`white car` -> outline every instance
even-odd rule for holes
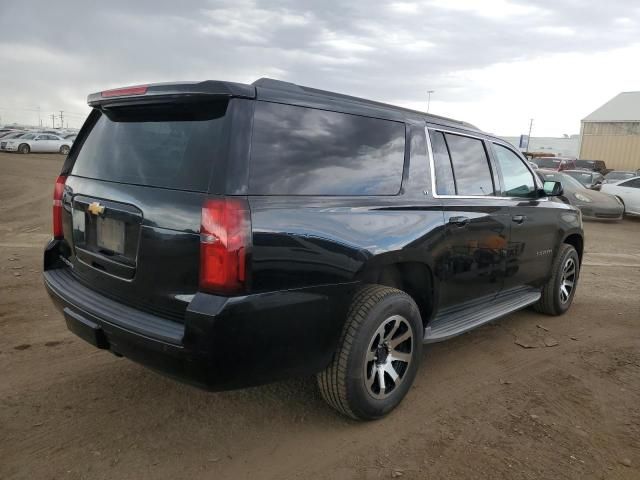
[[[617,197],[623,202],[625,209],[623,213],[633,215],[640,215],[640,176],[638,176],[633,178],[613,184],[610,183],[602,185],[601,191],[608,193]]]
[[[73,142],[57,135],[45,133],[31,133],[15,139],[9,139],[3,147],[4,151],[16,151],[25,154],[32,152],[45,153],[60,153],[66,155],[69,153],[71,146]],[[0,141],[0,147],[6,142]]]

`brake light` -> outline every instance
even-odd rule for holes
[[[63,238],[62,212],[63,209],[62,200],[65,184],[67,177],[65,176],[58,176],[54,185],[53,202],[53,213],[52,211],[53,225],[52,232],[54,238]]]
[[[143,85],[139,86],[135,86],[116,89],[109,90],[101,92],[101,97],[115,97],[120,96],[141,95],[145,94],[148,88],[148,85]]]
[[[200,290],[225,294],[238,293],[245,289],[247,277],[247,252],[251,238],[250,210],[245,199],[226,197],[206,200],[202,208],[200,239]]]

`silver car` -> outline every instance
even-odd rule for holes
[[[16,151],[20,153],[25,154],[32,152],[43,153],[60,153],[66,155],[69,153],[71,146],[73,142],[57,135],[45,133],[31,133],[15,139],[8,139],[3,149],[6,151]]]
[[[7,143],[10,140],[19,138],[27,134],[29,132],[21,131],[16,131],[12,132],[5,132],[4,135],[0,136],[0,151],[4,151]]]
[[[599,219],[608,219],[617,220],[622,219],[624,211],[624,206],[621,200],[615,196],[611,194],[588,189],[584,185],[574,178],[566,173],[543,169],[535,171],[543,181],[557,181],[562,183],[564,193],[563,197],[571,204],[579,208],[584,218]]]

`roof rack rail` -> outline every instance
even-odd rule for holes
[[[264,77],[252,82],[252,86],[277,90],[295,92],[338,99],[356,103],[393,109],[425,116],[438,120],[444,120],[451,123],[455,123],[470,129],[479,130],[477,127],[467,122],[402,107],[386,103],[349,95],[303,86],[290,82],[273,79]]]

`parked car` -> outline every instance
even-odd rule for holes
[[[581,213],[562,199],[562,184],[538,180],[521,154],[509,144],[466,123],[375,102],[263,78],[251,85],[214,81],[129,87],[90,95],[87,102],[93,108],[55,184],[53,203],[53,238],[44,251],[44,282],[51,296],[62,311],[69,329],[98,348],[106,349],[171,376],[213,390],[236,388],[298,375],[316,374],[322,396],[336,410],[356,419],[378,419],[398,405],[411,386],[421,359],[423,343],[442,341],[529,305],[548,315],[560,315],[570,308],[579,277],[584,241]]]
[[[564,195],[568,202],[577,207],[581,210],[583,217],[595,219],[621,219],[624,212],[624,207],[621,201],[613,195],[588,189],[576,179],[564,172],[557,172],[550,170],[540,169],[536,172],[543,181],[556,181],[562,183]]]
[[[558,157],[540,157],[536,158],[532,158],[530,161],[536,164],[540,168],[556,170],[558,171],[575,169],[576,167],[575,160],[566,158]]]
[[[73,143],[75,140],[77,136],[77,133],[72,133],[74,134],[68,134],[64,136],[65,139],[71,141]]]
[[[20,131],[16,131],[14,132],[10,132],[0,138],[0,151],[4,151],[8,140],[20,138],[26,134],[26,132]]]
[[[26,133],[24,132],[26,131],[13,129],[14,130],[9,130],[1,131],[0,134],[0,139],[2,139],[14,134],[19,133]]]
[[[12,139],[7,141],[4,147],[5,151],[16,151],[23,154],[27,154],[31,152],[46,153],[52,153],[56,152],[66,155],[69,153],[71,146],[73,142],[53,134],[33,133],[23,135],[19,138]]]
[[[617,183],[634,177],[640,175],[636,172],[632,171],[611,171],[604,176],[603,184],[613,183]]]
[[[575,168],[580,169],[584,169],[601,173],[603,175],[609,171],[606,166],[605,162],[601,160],[587,160],[579,159],[575,161]]]
[[[618,198],[623,204],[624,208],[624,213],[630,215],[640,215],[640,176],[639,176],[617,183],[606,183],[601,190]]]
[[[604,177],[600,173],[595,171],[581,170],[564,170],[563,173],[567,174],[580,182],[584,186],[589,189],[596,190],[600,190],[603,182]]]

